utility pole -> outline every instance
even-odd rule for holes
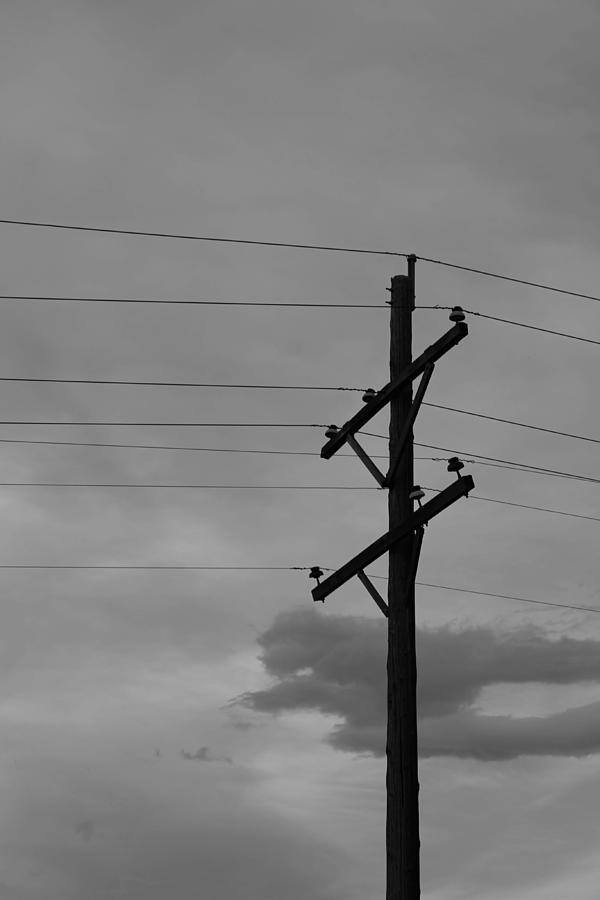
[[[356,575],[388,620],[386,786],[387,798],[386,838],[387,862],[386,900],[419,900],[420,896],[417,716],[416,692],[417,676],[415,641],[415,580],[425,525],[441,512],[474,488],[471,475],[460,476],[464,464],[455,456],[448,461],[448,472],[456,472],[457,480],[421,506],[422,491],[413,481],[413,426],[437,361],[469,334],[461,307],[454,307],[449,318],[455,325],[413,361],[412,356],[412,312],[414,308],[416,256],[408,256],[408,275],[392,277],[390,311],[390,381],[378,391],[370,389],[362,396],[365,406],[341,427],[332,424],[326,431],[327,443],[321,448],[321,458],[329,459],[347,442],[380,486],[388,489],[388,531],[321,582],[324,572],[317,566],[312,567],[310,577],[316,579],[317,585],[312,591],[313,600],[325,602],[325,598]],[[388,403],[390,407],[389,469],[385,476],[359,443],[356,434]],[[389,578],[387,603],[363,570],[387,551],[389,555]],[[420,381],[413,399],[412,382],[420,376]],[[418,500],[418,510],[413,508],[414,500]]]
[[[416,698],[415,599],[414,581],[410,578],[411,559],[414,555],[416,538],[414,532],[389,548],[388,611],[387,702],[386,781],[387,803],[386,828],[386,900],[417,900],[420,896],[417,721]],[[402,449],[399,443],[404,423],[408,421],[412,404],[412,382],[408,382],[390,402],[389,448],[391,466],[396,465],[395,477],[389,487],[388,505],[390,531],[413,513],[413,502],[410,497],[414,482],[412,430]],[[394,276],[391,285],[390,349],[390,381],[394,381],[412,361],[412,312],[414,308],[414,259],[409,259],[409,276]]]

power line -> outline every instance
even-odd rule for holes
[[[335,391],[358,392],[364,391],[365,388],[301,385],[264,384],[195,382],[152,381],[105,379],[78,379],[68,378],[0,376],[0,382],[76,384],[131,386],[170,387],[221,388],[268,390]]]
[[[268,491],[277,490],[300,491],[375,491],[382,492],[382,488],[371,486],[343,485],[278,485],[218,484],[180,483],[134,483],[49,482],[16,481],[14,482],[0,482],[0,487],[70,488],[111,489],[171,489],[178,490],[182,489],[193,490],[257,490]],[[529,505],[471,494],[471,499],[564,516],[600,522],[600,517],[589,516],[556,509]],[[425,490],[439,492],[439,489],[423,486]]]
[[[415,442],[415,446],[449,453],[453,455],[457,455],[465,462],[484,465],[506,464],[497,466],[509,470],[535,474],[548,475],[593,483],[600,483],[600,478],[543,467],[487,456],[470,451],[464,451],[428,444]],[[479,457],[479,459],[470,459],[466,457]],[[437,458],[431,458],[441,461]],[[479,461],[484,460],[489,462]]]
[[[548,601],[543,601],[515,596],[511,595],[507,595],[457,587],[423,582],[416,582],[416,584],[426,587],[490,597],[495,598],[513,600],[521,602],[567,609],[596,613],[600,613],[600,608],[596,608],[564,604]]]
[[[289,308],[342,309],[389,309],[385,304],[324,303],[320,302],[291,302],[267,301],[215,300],[179,300],[100,297],[64,296],[58,295],[0,295],[0,300],[40,301],[91,303],[129,304],[205,306],[262,307]]]
[[[600,522],[600,517],[589,516],[556,509],[523,504],[515,502],[502,500],[503,499],[485,497],[480,495],[470,494],[469,498],[477,501],[501,504],[513,507],[549,513],[557,515],[577,518]],[[422,486],[424,490],[440,493],[440,489]]]
[[[502,599],[512,600],[521,602],[567,609],[596,613],[600,613],[600,608],[596,607],[587,607],[568,604],[563,604],[555,602],[538,600],[511,595],[507,595],[477,590],[439,584],[416,581],[416,585],[450,591]],[[370,579],[388,581],[388,577],[375,575],[369,575]],[[335,571],[330,568],[323,571]]]
[[[0,425],[33,425],[66,426],[90,426],[171,427],[213,427],[250,428],[317,428],[322,429],[329,426],[321,423],[275,423],[231,422],[195,422],[137,421],[121,420],[91,421],[30,420],[0,420]]]
[[[14,444],[62,446],[173,451],[186,451],[243,454],[295,456],[308,456],[320,459],[320,453],[313,451],[301,451],[243,448],[206,447],[202,446],[159,445],[117,443],[40,440],[14,438],[0,438],[0,444]],[[460,456],[465,463],[500,468],[505,470],[521,472],[528,474],[537,474],[583,481],[596,484],[600,484],[600,478],[538,467],[506,460],[498,460],[498,462],[487,462],[482,460],[494,460],[495,458],[483,456],[479,459],[468,458],[472,456],[482,456],[469,451],[462,451],[415,442],[415,446],[420,446],[443,451]],[[440,457],[418,456],[414,460],[425,461],[446,462],[447,458]],[[357,455],[340,453],[336,456],[357,460]],[[372,459],[388,459],[387,455],[370,454]]]
[[[0,420],[0,425],[44,425],[67,426],[90,426],[173,427],[228,427],[243,428],[247,427],[258,428],[327,428],[328,424],[318,423],[276,423],[222,422],[176,422],[154,421],[121,421],[117,420],[95,421],[24,420]],[[600,443],[600,439],[575,434],[483,414],[439,404],[424,401],[423,405],[444,410],[534,430],[558,435],[593,443]],[[362,434],[388,440],[388,436],[365,431],[361,431]]]
[[[582,342],[600,345],[600,340],[588,338],[577,335],[517,321],[484,313],[463,307],[463,311],[468,314],[493,321],[527,329],[562,337]],[[438,305],[432,305],[430,306],[417,306],[414,308],[425,309],[451,310],[454,307]]]
[[[13,225],[62,230],[122,235],[156,237],[183,240],[280,248],[301,249],[407,258],[411,257],[416,260],[502,280],[572,297],[600,302],[600,297],[585,293],[572,291],[552,285],[536,282],[443,260],[397,251],[350,247],[274,241],[264,241],[252,239],[228,238],[182,233],[145,231],[130,229],[75,225],[52,222],[45,222],[28,220],[0,219],[0,224]]]
[[[17,225],[63,230],[112,234],[155,237],[206,242],[249,245],[256,246],[342,252],[357,254],[380,255],[406,258],[409,254],[391,251],[300,243],[281,242],[209,236],[202,236],[194,234],[143,231],[139,230],[62,224],[51,222],[5,219],[0,219],[0,224]]]
[[[563,472],[549,470],[545,470],[539,467],[529,468],[522,466],[511,464],[503,464],[464,457],[461,458],[463,462],[470,464],[496,468],[508,471],[519,472],[527,474],[543,475],[596,484],[600,484],[600,479]],[[441,462],[446,462],[447,458],[433,457],[414,457],[423,460],[428,459],[432,461]]]
[[[227,484],[170,483],[99,483],[77,482],[16,482],[0,482],[0,487],[29,487],[52,488],[120,488],[170,489],[233,490],[299,490],[322,491],[380,491],[384,489],[370,486],[342,485],[269,485]]]
[[[511,425],[552,434],[563,436],[587,442],[600,443],[600,439],[575,434],[511,420],[465,410],[440,404],[423,401],[423,405],[430,407],[444,410]]]
[[[572,291],[551,285],[526,280],[512,276],[505,275],[489,271],[436,259],[420,256],[415,257],[421,261],[455,269],[482,275],[493,278],[557,293],[575,298],[584,299],[600,302],[600,297],[594,295]]]
[[[166,451],[186,451],[241,454],[296,456],[308,456],[320,459],[320,453],[313,451],[300,451],[242,448],[223,448],[198,446],[162,445],[94,442],[39,440],[12,438],[0,438],[0,444],[15,444],[103,448],[120,449],[136,449]],[[600,478],[538,467],[506,460],[495,462],[482,461],[493,458],[472,459],[468,456],[479,456],[469,451],[461,451],[425,444],[419,444],[415,442],[415,446],[427,447],[459,455],[465,463],[500,468],[509,471],[515,471],[527,474],[537,474],[582,481],[589,483],[600,484]],[[447,458],[424,456],[417,456],[414,460],[423,461],[446,462]],[[356,460],[356,455],[340,453],[336,456]],[[370,454],[372,459],[388,459],[387,455]]]
[[[456,455],[463,459],[469,456],[479,457],[479,459],[500,463],[505,463],[510,467],[520,467],[524,470],[532,470],[541,474],[548,474],[559,475],[576,479],[595,482],[599,480],[591,476],[581,475],[543,467],[540,467],[525,463],[521,463],[494,457],[487,456],[470,451],[464,451],[423,443],[415,442],[415,445],[423,448],[436,450]]]
[[[89,570],[106,571],[163,571],[167,572],[204,571],[296,571],[308,572],[313,567],[307,566],[227,566],[205,565],[165,565],[89,564],[12,564],[0,563],[0,570],[34,570],[85,571]],[[425,587],[494,598],[505,599],[534,604],[594,613],[600,613],[600,608],[582,606],[544,601],[465,588],[417,581],[417,585]],[[371,579],[388,581],[385,576],[369,575]],[[332,568],[322,567],[323,571],[334,572]]]

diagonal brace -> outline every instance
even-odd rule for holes
[[[362,569],[359,569],[356,574],[358,578],[365,587],[385,616],[388,617],[389,613],[388,605],[387,604],[371,581]]]
[[[406,588],[405,589],[407,593],[414,587],[418,566],[420,555],[424,534],[424,527],[420,526],[414,533]]]
[[[361,460],[380,486],[383,489],[386,485],[386,478],[374,462],[373,462],[364,449],[358,442],[354,436],[349,434],[347,438],[347,442]]]
[[[411,434],[414,423],[422,403],[424,395],[435,368],[433,363],[429,363],[425,368],[420,382],[407,417],[403,424],[401,432],[396,442],[397,448],[395,453],[395,457],[391,462],[390,468],[385,480],[385,485],[389,487],[392,484],[408,440]]]

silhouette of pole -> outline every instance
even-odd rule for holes
[[[412,534],[390,548],[389,556],[387,680],[388,684],[386,753],[387,757],[386,791],[387,795],[386,840],[386,900],[416,900],[420,897],[419,834],[419,801],[416,695],[415,602],[413,561],[417,536]],[[409,381],[390,402],[390,459],[395,472],[389,488],[389,530],[397,527],[413,513],[413,502],[409,497],[413,484],[413,435],[409,435],[398,458],[403,426],[411,413],[413,383]],[[415,258],[408,258],[408,276],[394,276],[391,283],[390,350],[390,380],[397,378],[412,361],[412,311],[414,307],[414,282]]]

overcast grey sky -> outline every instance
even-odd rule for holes
[[[548,0],[319,0],[4,0],[0,9],[0,217],[155,231],[378,248],[420,254],[598,295],[598,2]],[[306,572],[1,571],[1,900],[236,900],[368,900],[384,896],[384,822],[385,623],[361,585],[349,584],[315,609]],[[427,900],[589,900],[597,896],[600,782],[600,616],[422,587],[418,589],[423,897]],[[1,294],[383,304],[375,310],[159,306],[0,301],[0,376],[304,384],[377,388],[387,381],[389,280],[406,269],[401,259],[0,226]],[[339,566],[386,530],[384,492],[0,488],[0,564]],[[597,522],[481,502],[474,497],[451,508],[427,529],[419,580],[598,609]],[[430,401],[598,438],[597,346],[469,317],[470,336],[439,364],[429,390]],[[369,474],[353,459],[0,443],[4,481],[47,481],[372,486]],[[356,410],[361,394],[3,383],[0,419],[342,423]],[[417,265],[417,304],[453,305],[600,340],[597,304],[423,263]],[[422,409],[414,435],[418,442],[599,477],[595,444],[428,408]],[[320,429],[0,426],[0,438],[319,452]],[[598,485],[471,464],[478,495],[598,517]],[[447,311],[415,311],[415,353],[448,329]],[[450,478],[441,462],[417,460],[417,481],[439,488]],[[366,447],[385,454],[386,442],[372,438]],[[417,447],[416,456],[445,455]]]

